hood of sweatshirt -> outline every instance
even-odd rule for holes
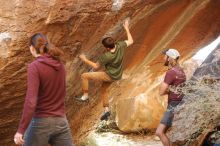
[[[37,57],[37,61],[38,61],[51,67],[58,71],[59,70],[60,70],[62,64],[57,60],[53,59],[52,56],[48,55],[50,54],[45,54],[47,55],[44,55]]]

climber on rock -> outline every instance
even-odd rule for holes
[[[171,146],[172,144],[166,134],[167,129],[172,126],[172,122],[174,115],[173,111],[176,106],[180,103],[183,97],[183,93],[181,91],[181,87],[184,86],[184,82],[186,81],[186,76],[182,68],[180,67],[178,62],[180,55],[178,51],[174,49],[168,49],[163,52],[165,61],[165,66],[168,66],[168,70],[166,73],[164,80],[161,85],[160,90],[160,94],[161,96],[166,95],[168,95],[168,104],[166,112],[164,114],[158,127],[157,126],[156,134],[160,139],[162,142],[164,146]]]
[[[89,97],[88,92],[89,86],[89,82],[90,80],[101,81],[103,82],[101,92],[101,96],[103,101],[103,105],[105,109],[105,110],[102,116],[101,115],[101,120],[106,120],[108,119],[110,115],[109,104],[109,100],[105,93],[106,93],[106,90],[111,83],[122,78],[123,68],[123,61],[125,49],[126,48],[132,44],[133,44],[133,39],[129,30],[129,21],[130,20],[126,19],[123,24],[123,26],[126,32],[127,36],[127,40],[115,42],[115,40],[111,37],[107,37],[102,40],[102,43],[106,50],[106,52],[101,55],[96,63],[91,61],[83,54],[79,56],[82,61],[96,70],[100,69],[102,66],[104,69],[100,71],[83,73],[81,76],[82,80],[82,85],[83,93],[82,97],[79,97],[80,101],[84,101],[88,100]]]

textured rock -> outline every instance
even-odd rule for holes
[[[202,61],[196,60],[195,61],[192,57],[191,59],[184,61],[184,64],[183,62],[182,66],[186,75],[186,79],[188,80],[191,79],[191,78],[193,75],[196,69],[201,65]]]
[[[127,50],[125,58],[125,72],[124,79],[112,84],[108,91],[111,98],[111,105],[122,112],[116,112],[117,120],[120,121],[122,117],[128,120],[126,131],[133,131],[143,128],[151,128],[155,127],[165,106],[165,99],[158,96],[158,85],[165,70],[162,63],[162,58],[159,54],[164,48],[171,47],[179,49],[183,56],[189,57],[198,49],[206,45],[220,34],[220,22],[219,7],[220,1],[208,0],[166,0],[116,0],[112,1],[102,0],[97,1],[87,0],[16,0],[12,1],[0,0],[0,6],[0,97],[1,112],[0,123],[0,145],[5,146],[9,146],[13,145],[12,138],[16,130],[21,114],[26,88],[26,69],[27,65],[32,59],[31,55],[28,50],[28,39],[33,33],[38,32],[44,33],[49,37],[51,42],[65,51],[66,55],[67,81],[67,96],[66,100],[68,117],[70,121],[74,139],[76,143],[80,142],[97,121],[102,111],[99,95],[94,85],[98,86],[101,84],[91,84],[91,92],[92,98],[90,104],[82,105],[73,100],[72,97],[81,92],[80,81],[80,74],[91,69],[80,62],[77,56],[81,52],[85,52],[93,61],[103,51],[100,41],[102,37],[110,35],[117,39],[125,39],[125,35],[121,25],[122,20],[130,15],[131,21],[131,31],[134,37],[135,44]],[[132,120],[124,110],[126,106],[123,101],[127,101],[130,114],[134,116]],[[150,124],[145,122],[151,115],[152,110],[154,114],[150,122],[154,121],[156,124]],[[131,101],[137,104],[132,105]],[[141,95],[145,95],[143,100]],[[146,112],[150,116],[145,116]]]

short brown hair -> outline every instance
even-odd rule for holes
[[[103,43],[104,47],[111,49],[113,49],[115,46],[115,42],[113,38],[111,37],[107,37],[102,40],[102,45]]]

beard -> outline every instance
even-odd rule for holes
[[[164,66],[169,66],[169,62],[167,58],[164,64]]]

